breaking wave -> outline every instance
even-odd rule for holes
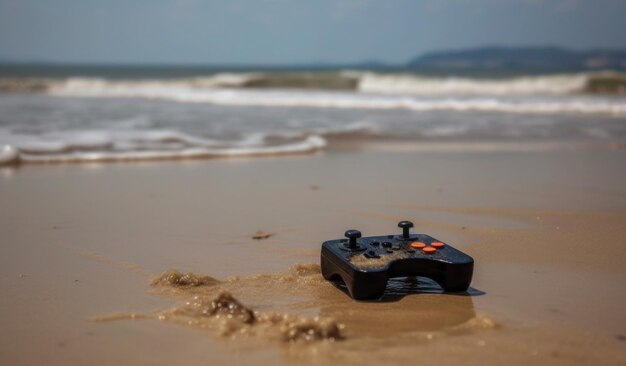
[[[550,76],[532,76],[504,79],[475,79],[455,77],[436,78],[402,74],[356,73],[359,77],[359,91],[366,92],[392,94],[432,95],[523,95],[541,94],[556,95],[577,93],[584,91],[590,78],[589,74],[558,75]]]
[[[54,96],[102,98],[138,98],[167,100],[186,103],[201,103],[230,106],[271,107],[294,107],[348,109],[432,111],[465,111],[528,114],[600,114],[621,116],[626,114],[626,104],[621,97],[594,97],[585,93],[611,90],[617,93],[626,93],[626,76],[614,73],[585,73],[564,75],[532,76],[504,79],[435,78],[408,74],[388,74],[346,71],[338,73],[221,73],[210,76],[179,79],[116,79],[72,77],[65,79],[0,79],[0,90],[19,92],[43,92]]]
[[[161,99],[189,103],[207,103],[219,105],[248,107],[293,107],[384,110],[399,109],[423,112],[434,111],[455,111],[494,112],[530,114],[556,114],[560,113],[626,115],[626,104],[622,99],[570,98],[553,99],[545,98],[511,99],[488,96],[425,98],[407,95],[393,95],[314,91],[258,90],[228,89],[202,89],[172,84],[166,86],[149,82],[136,82],[132,83],[85,80],[71,80],[59,87],[48,90],[52,94],[58,96]]]
[[[274,137],[275,142],[267,142],[273,139],[257,133],[237,141],[220,141],[202,138],[174,131],[159,130],[147,131],[115,130],[117,131],[72,131],[51,133],[34,136],[21,136],[5,131],[0,131],[0,152],[0,166],[29,163],[61,163],[106,162],[165,160],[202,159],[236,157],[250,157],[312,153],[325,148],[326,140],[318,135],[289,138],[280,136]]]
[[[161,95],[163,89],[188,92],[230,88],[261,89],[301,89],[354,91],[365,93],[373,93],[430,96],[453,95],[560,95],[588,93],[626,94],[626,75],[613,72],[583,73],[517,77],[494,79],[459,77],[436,77],[405,73],[380,73],[356,71],[337,72],[285,72],[263,73],[257,72],[221,73],[205,76],[184,78],[140,79],[110,79],[94,77],[71,77],[63,79],[29,78],[0,78],[0,91],[35,92],[71,93],[79,95],[128,95],[149,96],[153,94]]]

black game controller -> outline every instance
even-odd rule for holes
[[[324,278],[331,281],[343,280],[351,296],[356,300],[377,299],[383,295],[389,278],[415,276],[427,277],[435,281],[447,292],[465,292],[470,284],[473,272],[473,258],[454,248],[426,234],[409,234],[414,223],[402,221],[397,225],[404,230],[400,235],[361,237],[361,232],[354,230],[345,231],[346,239],[329,240],[323,243],[321,253],[321,270]]]

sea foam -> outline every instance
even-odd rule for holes
[[[200,103],[229,106],[261,107],[388,110],[395,109],[421,112],[434,111],[467,111],[527,114],[585,114],[626,115],[626,102],[620,97],[595,96],[588,94],[590,83],[595,83],[599,80],[624,80],[623,74],[591,73],[514,77],[498,79],[423,76],[412,74],[345,71],[333,73],[221,73],[205,76],[184,78],[140,79],[111,79],[92,77],[71,77],[63,79],[0,79],[0,90],[42,92],[61,97],[118,98],[137,98],[166,100],[184,103]],[[336,86],[346,86],[347,91]],[[601,90],[597,85],[592,89]]]
[[[71,132],[47,134],[36,136],[23,136],[0,133],[0,141],[12,141],[12,145],[5,145],[0,151],[0,165],[10,165],[22,163],[61,163],[106,162],[164,160],[199,159],[234,157],[252,157],[276,155],[302,154],[311,153],[325,148],[326,140],[318,135],[310,135],[298,140],[277,144],[268,144],[263,142],[263,136],[253,135],[236,142],[216,141],[172,131],[139,131],[77,132]]]
[[[584,91],[590,76],[586,74],[554,75],[542,76],[531,76],[502,79],[482,79],[455,77],[428,77],[405,74],[380,74],[368,72],[359,74],[359,91],[390,94],[439,95],[525,95],[540,94],[557,95],[570,94]]]
[[[83,79],[75,79],[50,89],[49,93],[56,96],[106,98],[138,98],[159,99],[190,103],[205,103],[229,106],[310,108],[357,109],[384,110],[400,109],[423,112],[432,111],[464,111],[539,114],[589,114],[626,115],[626,102],[620,98],[615,99],[597,98],[590,96],[570,96],[566,98],[541,97],[511,99],[492,96],[438,96],[437,98],[408,95],[398,95],[320,91],[265,90],[233,89],[211,89],[190,87],[184,84],[141,81],[131,82],[124,82]]]

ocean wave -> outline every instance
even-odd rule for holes
[[[571,94],[584,91],[591,77],[589,74],[556,75],[544,76],[532,76],[504,79],[477,79],[454,77],[437,78],[403,74],[381,74],[369,73],[357,73],[359,80],[358,90],[362,92],[392,94],[431,95],[528,95],[536,94],[553,95]]]
[[[96,93],[109,90],[113,92],[130,89],[151,90],[165,89],[169,88],[191,90],[200,89],[233,88],[245,87],[246,83],[262,75],[253,73],[220,73],[210,76],[173,79],[109,79],[101,77],[71,77],[63,79],[25,77],[21,78],[13,77],[0,78],[0,91],[15,92],[52,92],[59,90]]]
[[[101,87],[97,85],[87,87],[73,83],[50,91],[51,94],[59,96],[126,98],[130,97],[160,99],[191,103],[206,103],[218,105],[248,107],[295,107],[349,109],[388,110],[401,109],[421,112],[438,111],[471,112],[494,112],[524,114],[603,114],[621,116],[626,114],[626,103],[620,99],[615,100],[591,98],[544,99],[518,99],[514,100],[494,97],[478,97],[466,98],[446,97],[437,99],[390,95],[370,95],[350,93],[274,91],[263,91],[228,89],[208,90],[195,90],[187,88],[167,87],[155,87],[149,84],[141,84],[130,86],[119,84],[114,87]]]
[[[319,135],[308,135],[299,139],[280,136],[267,136],[256,133],[237,141],[227,141],[213,140],[173,131],[121,131],[73,131],[52,133],[35,136],[27,136],[12,134],[7,131],[0,131],[0,165],[8,165],[36,163],[56,163],[107,162],[165,160],[200,159],[235,157],[253,157],[312,153],[324,149],[327,143],[325,139]],[[279,140],[269,144],[267,140]]]
[[[285,72],[263,73],[259,72],[221,73],[205,76],[174,79],[111,79],[92,77],[72,77],[64,79],[24,78],[0,78],[0,91],[31,92],[61,91],[90,94],[105,93],[120,93],[125,90],[134,90],[148,96],[150,91],[169,89],[187,91],[197,91],[230,88],[259,89],[300,89],[357,91],[363,93],[430,96],[459,95],[507,96],[512,95],[563,95],[585,93],[626,94],[626,75],[614,72],[600,72],[516,77],[496,79],[457,77],[436,77],[405,73],[378,73],[346,70],[342,72]]]
[[[620,74],[597,73],[528,77],[497,80],[422,77],[414,75],[344,72],[322,76],[304,72],[294,79],[292,74],[282,75],[251,73],[216,74],[211,76],[182,79],[124,80],[74,77],[60,80],[52,79],[0,79],[0,90],[23,92],[41,92],[60,97],[121,98],[138,98],[167,100],[185,103],[201,103],[230,106],[253,107],[295,107],[341,109],[434,111],[477,112],[493,112],[523,114],[598,114],[622,116],[626,114],[626,103],[622,97],[600,97],[584,95],[583,90],[599,92],[610,90],[626,90],[626,77]],[[336,82],[335,77],[358,80],[357,91],[333,90],[303,90],[272,88],[282,83],[297,85],[326,85],[330,89],[342,89],[329,86]],[[255,85],[264,85],[268,88],[250,88]]]
[[[167,88],[191,90],[230,88],[265,89],[306,89],[329,90],[356,90],[359,80],[355,77],[335,72],[323,73],[267,73],[244,72],[240,73],[219,73],[212,75],[186,78],[140,79],[110,79],[99,77],[71,77],[63,79],[27,77],[23,78],[9,77],[0,78],[0,91],[19,92],[44,92],[52,90],[81,91],[89,91],[93,93],[104,90],[116,91],[129,89],[154,90]]]

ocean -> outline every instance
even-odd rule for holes
[[[463,75],[419,73],[407,70],[265,70],[189,67],[140,67],[0,66],[0,164],[71,162],[104,162],[138,160],[206,158],[322,152],[341,139],[370,141],[463,142],[621,143],[626,137],[626,92],[623,88],[624,75],[607,72],[566,73],[542,75],[533,73]]]

